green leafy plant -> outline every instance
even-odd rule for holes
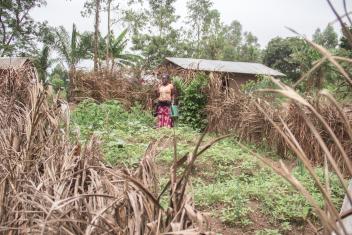
[[[207,96],[204,91],[207,85],[208,79],[207,75],[203,73],[198,73],[195,77],[190,83],[189,85],[185,85],[180,82],[177,82],[176,88],[180,89],[180,99],[179,97],[180,105],[180,122],[184,123],[184,124],[188,125],[197,130],[203,130],[206,126],[206,115],[204,109],[207,103]]]
[[[241,90],[242,90],[247,93],[250,93],[256,90],[260,89],[269,88],[273,86],[275,84],[273,84],[268,76],[260,75],[256,75],[257,79],[255,80],[251,80],[245,83],[241,86]]]

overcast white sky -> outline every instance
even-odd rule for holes
[[[262,47],[266,45],[270,39],[279,36],[284,37],[293,35],[285,26],[291,27],[300,33],[310,37],[318,27],[325,28],[328,23],[334,21],[335,18],[326,1],[324,0],[213,0],[215,8],[220,11],[222,19],[225,23],[229,23],[233,20],[237,20],[241,22],[245,31],[250,31],[257,36]],[[51,26],[58,26],[62,25],[70,30],[74,21],[80,31],[93,30],[93,18],[83,18],[80,13],[83,8],[84,0],[73,0],[69,1],[63,0],[47,0],[47,6],[35,10],[31,13],[35,19],[41,21],[47,20]],[[177,14],[181,16],[181,21],[186,17],[186,4],[187,0],[177,0],[176,6],[177,10]],[[343,13],[342,6],[342,0],[332,0],[340,12]],[[106,33],[106,17],[102,16],[101,29],[102,33]],[[348,12],[352,9],[352,2],[348,0]],[[339,31],[338,24],[334,24],[335,28]],[[116,27],[114,31],[118,32],[121,28]]]

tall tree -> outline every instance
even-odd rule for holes
[[[148,21],[147,15],[146,11],[142,10],[135,10],[131,8],[127,9],[122,9],[121,16],[122,23],[128,28],[130,29],[130,33],[133,35],[138,35],[142,32]]]
[[[87,0],[84,4],[84,8],[82,12],[80,13],[84,16],[89,16],[94,14],[94,48],[93,53],[94,67],[94,71],[97,71],[99,66],[99,59],[100,55],[98,54],[99,52],[99,47],[100,33],[99,29],[100,23],[100,12],[102,8],[102,5],[105,0]]]
[[[98,69],[98,60],[99,54],[98,56],[99,38],[99,34],[100,36],[99,30],[100,18],[101,0],[95,0],[95,14],[94,39],[94,71],[96,72]]]
[[[210,0],[190,0],[187,2],[188,14],[185,28],[180,28],[176,30],[174,24],[178,18],[175,14],[174,4],[175,0],[148,0],[148,8],[143,11],[139,11],[129,10],[124,12],[124,20],[131,29],[132,35],[133,49],[141,52],[145,59],[147,67],[153,67],[158,64],[167,56],[177,56],[194,57],[208,59],[220,59],[246,61],[259,61],[261,58],[261,51],[256,37],[250,33],[243,35],[241,24],[237,21],[233,21],[230,25],[226,25],[222,22],[220,14],[218,10],[212,8],[213,4]]]
[[[24,1],[20,0],[1,0],[0,3],[0,56],[11,56],[16,54],[20,54],[26,52],[33,51],[36,47],[36,39],[40,34],[40,24],[35,22],[30,15],[31,10],[37,7],[40,7],[47,2],[44,0],[28,0]]]
[[[261,51],[256,37],[251,33],[242,34],[242,26],[239,21],[234,21],[229,25],[225,25],[221,20],[221,16],[218,10],[212,8],[214,4],[209,0],[188,0],[187,5],[188,11],[187,22],[190,26],[189,33],[191,40],[191,44],[194,52],[189,54],[193,57],[208,59],[216,59],[236,61],[250,61],[255,62],[261,60]]]
[[[153,27],[157,29],[158,35],[160,37],[166,37],[169,32],[173,30],[172,25],[174,23],[175,23],[178,17],[176,16],[175,11],[174,2],[175,4],[176,0],[148,0],[149,5],[150,9],[148,12],[149,18]]]
[[[129,53],[126,52],[127,42],[126,36],[128,31],[126,28],[120,35],[116,36],[118,37],[111,36],[110,43],[109,48],[110,46],[112,60],[111,71],[113,71],[115,65],[122,65],[120,66],[129,65],[133,65],[133,64],[141,59],[141,57],[137,55]]]
[[[322,31],[318,28],[313,35],[313,40],[314,42],[323,46],[326,48],[330,49],[335,48],[338,44],[338,36],[331,24],[328,24],[326,28]]]
[[[51,65],[53,64],[54,60],[50,58],[50,48],[48,45],[44,45],[43,47],[34,58],[34,63],[37,69],[39,75],[39,79],[43,82],[46,82],[48,74],[48,70]]]
[[[264,52],[263,62],[268,66],[278,70],[287,75],[289,79],[295,80],[299,77],[301,73],[300,64],[297,60],[293,60],[292,57],[296,50],[304,45],[304,41],[297,37],[286,38],[276,37],[269,42]]]
[[[68,66],[68,82],[67,97],[70,101],[71,95],[71,88],[73,80],[76,74],[76,69],[77,65],[81,59],[88,57],[89,42],[88,37],[82,37],[77,30],[75,24],[73,24],[71,35],[70,35],[63,26],[59,27],[56,31],[57,41],[56,45],[56,49],[60,56],[62,61]]]
[[[207,17],[207,21],[205,25],[204,26],[201,44],[203,45],[199,48],[201,49],[200,56],[201,58],[212,59],[220,59],[222,55],[225,42],[223,41],[225,40],[224,35],[224,27],[222,22],[221,22],[219,10],[214,9],[213,10],[212,9]]]
[[[250,32],[245,32],[244,35],[244,42],[241,48],[240,57],[241,55],[240,60],[246,62],[259,62],[261,59],[261,52],[257,37],[255,36]]]
[[[174,27],[174,23],[179,19],[175,12],[174,4],[177,0],[148,0],[148,7],[141,12],[130,11],[128,16],[123,19],[128,20],[127,24],[136,26],[133,31],[132,41],[133,45],[132,49],[140,52],[145,59],[145,65],[148,69],[161,63],[166,56],[171,56],[175,55],[179,37],[178,31]],[[143,19],[144,27],[139,27],[141,20]]]
[[[191,33],[190,34],[195,38],[196,42],[196,46],[195,57],[199,57],[201,53],[200,49],[201,41],[203,34],[205,34],[209,24],[212,18],[211,15],[211,8],[214,4],[209,0],[191,0],[187,2],[188,15],[187,18],[188,19],[187,23],[190,24],[191,29]]]
[[[223,50],[223,54],[222,59],[224,60],[228,60],[233,61],[240,60],[240,53],[242,42],[242,37],[243,39],[242,32],[242,26],[239,22],[235,20],[229,25],[224,27],[224,32],[225,42]]]
[[[318,61],[322,58],[322,55],[310,45],[306,42],[301,43],[297,44],[293,47],[293,53],[291,56],[290,60],[294,62],[299,65],[300,76],[301,75],[309,71],[314,65]],[[319,90],[322,88],[323,82],[327,77],[330,81],[331,76],[334,72],[334,69],[330,68],[329,63],[324,63],[315,70],[315,71],[309,74],[308,78],[305,83],[305,91],[310,91],[314,88],[318,88]]]
[[[110,54],[110,47],[111,25],[111,6],[112,0],[107,0],[107,5],[108,21],[108,29],[106,45],[106,60],[107,68],[109,68]]]

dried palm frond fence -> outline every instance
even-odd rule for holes
[[[270,98],[260,94],[253,96],[246,95],[238,91],[225,94],[218,88],[222,82],[217,76],[210,76],[209,103],[207,107],[207,114],[209,129],[214,132],[223,133],[235,132],[241,140],[259,144],[265,143],[270,148],[275,151],[283,158],[288,158],[293,154],[288,145],[269,120],[268,116],[278,125],[283,128],[282,120],[286,123],[302,148],[306,152],[309,159],[316,164],[324,163],[323,150],[313,134],[305,122],[302,112],[309,117],[315,126],[334,157],[343,171],[346,172],[346,167],[341,158],[342,158],[340,151],[321,121],[316,117],[312,111],[306,108],[300,108],[292,102],[285,102],[279,105],[274,105]],[[349,131],[346,127],[338,109],[323,95],[317,99],[310,102],[312,106],[316,108],[331,128],[341,143],[348,156],[352,156],[352,142],[349,136]],[[352,106],[345,106],[342,110],[350,124],[352,121]]]
[[[315,107],[291,88],[277,80],[271,79],[279,88],[265,91],[282,95],[291,100],[296,109],[297,117],[299,114],[299,121],[311,132],[313,142],[307,144],[313,144],[320,148],[324,169],[324,173],[323,178],[319,177],[315,171],[314,165],[311,160],[309,154],[306,150],[305,143],[301,142],[299,133],[293,134],[294,126],[289,126],[287,121],[280,117],[278,121],[275,121],[268,111],[266,106],[256,102],[257,107],[285,142],[288,147],[296,158],[299,159],[321,194],[324,201],[323,209],[305,186],[299,182],[290,169],[280,159],[280,164],[253,152],[252,153],[263,162],[284,178],[301,193],[312,206],[321,223],[321,228],[317,227],[308,221],[310,225],[316,234],[335,234],[346,235],[352,233],[351,218],[352,212],[351,208],[352,202],[352,183],[348,188],[344,175],[339,166],[343,165],[346,175],[352,176],[352,164],[343,142],[346,139],[340,140],[341,136],[337,135],[335,127],[330,125],[329,121],[325,120],[324,113],[325,112]],[[341,123],[346,131],[350,141],[352,141],[352,131],[350,122],[346,114],[333,97],[327,91],[321,91],[320,96],[325,97],[337,111],[341,119]],[[332,199],[331,192],[330,172],[334,172],[340,181],[338,186],[343,189],[346,194],[342,208],[339,213],[340,205],[335,203]],[[329,135],[329,140],[334,143],[334,148],[328,147],[332,144],[325,141]],[[335,151],[339,152],[341,157],[337,159],[334,156]],[[323,126],[324,131],[319,130]],[[239,143],[244,149],[245,146]]]
[[[94,137],[84,146],[70,142],[66,132],[62,128],[65,121],[61,119],[55,96],[49,95],[31,73],[25,70],[12,70],[0,79],[0,218],[0,234],[7,234],[196,234],[210,234],[206,216],[194,209],[193,200],[187,190],[192,167],[196,158],[220,138],[201,146],[202,137],[193,152],[177,159],[176,142],[174,162],[170,170],[170,180],[163,190],[158,190],[157,179],[154,162],[154,158],[166,143],[165,141],[152,143],[147,150],[136,172],[126,169],[106,167],[103,163],[99,149],[99,141]],[[160,198],[165,194],[170,198],[168,208],[163,208],[160,204]]]
[[[117,100],[123,104],[127,109],[137,103],[141,104],[145,109],[151,108],[153,99],[155,99],[155,88],[150,85],[142,85],[138,80],[128,79],[122,74],[118,74],[116,73],[107,75],[105,72],[98,73],[78,71],[74,76],[70,89],[70,101],[75,102],[79,102],[87,98],[91,98],[99,102],[110,100]]]
[[[255,106],[272,126],[284,145],[292,152],[294,157],[299,159],[322,196],[325,205],[321,207],[315,198],[309,191],[295,176],[288,166],[287,167],[281,159],[279,164],[254,152],[253,154],[289,182],[312,206],[321,223],[321,227],[317,227],[308,221],[315,234],[342,235],[352,234],[352,181],[349,177],[349,185],[343,176],[352,176],[351,146],[352,139],[351,116],[351,107],[342,107],[327,90],[322,90],[314,101],[309,101],[290,87],[272,78],[272,82],[276,83],[276,88],[263,90],[266,93],[275,94],[290,100],[290,105],[286,112],[282,111],[277,115],[272,115],[275,111],[261,101],[257,100],[252,100]],[[309,75],[315,71],[325,62],[330,62],[352,88],[352,79],[350,71],[352,59],[333,55],[326,49],[303,36],[308,43],[321,54],[322,58],[305,74],[298,81],[309,79]],[[350,14],[347,10],[347,2],[343,0],[344,12],[343,16],[339,14],[331,0],[327,1],[341,27],[348,44],[352,47],[352,34],[349,29],[352,24]],[[345,197],[342,206],[333,202],[331,195],[331,171],[339,178],[339,186],[345,191]],[[324,174],[322,178],[317,176],[312,159],[316,161],[323,162]],[[343,17],[347,19],[348,25],[344,23]],[[314,150],[320,154],[314,155]],[[274,138],[274,135],[268,137]]]

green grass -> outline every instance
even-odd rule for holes
[[[88,100],[78,105],[72,114],[71,128],[74,137],[76,135],[75,131],[80,133],[80,139],[83,143],[93,134],[98,135],[102,141],[102,149],[107,162],[112,165],[122,163],[130,167],[138,163],[140,158],[143,154],[149,143],[155,140],[172,135],[174,130],[168,129],[155,129],[154,118],[148,113],[142,111],[140,106],[136,106],[127,112],[116,101],[109,101],[100,105]],[[187,127],[179,127],[176,132],[177,136],[182,136],[182,142],[192,141],[196,132]]]
[[[251,223],[249,216],[251,209],[247,208],[251,201],[259,204],[260,212],[267,217],[270,223],[274,224],[291,223],[300,224],[306,219],[311,208],[304,197],[299,194],[283,179],[269,169],[261,166],[258,160],[246,151],[242,149],[232,141],[228,140],[216,145],[206,153],[202,160],[212,166],[213,171],[209,181],[205,182],[198,180],[195,186],[195,196],[197,205],[208,209],[221,207],[222,208],[214,213],[220,213],[221,219],[225,222],[229,224],[244,226]],[[318,202],[323,206],[323,200],[321,195],[306,171],[299,166],[293,169],[294,174],[311,193]],[[335,203],[340,204],[344,193],[335,175],[330,175],[331,179],[332,193],[334,196]],[[323,170],[320,168],[316,168],[316,172],[323,181]],[[317,218],[313,214],[313,219]]]
[[[254,224],[250,216],[254,209],[266,218],[268,224],[273,228],[258,230],[256,234],[279,234],[289,230],[292,225],[302,224],[311,209],[306,200],[301,196],[284,180],[269,169],[262,166],[259,161],[246,150],[241,148],[233,139],[226,139],[216,144],[197,159],[192,179],[195,202],[199,209],[211,212],[225,223],[231,226],[245,227]],[[148,145],[152,141],[162,138],[173,137],[174,129],[154,129],[154,119],[149,113],[143,112],[138,105],[127,112],[116,102],[111,101],[99,105],[90,101],[86,101],[77,106],[73,113],[71,126],[72,136],[79,132],[81,142],[85,141],[93,134],[98,135],[102,142],[102,149],[107,163],[113,165],[117,164],[132,167],[136,166]],[[179,156],[192,151],[199,136],[199,133],[186,126],[180,126],[175,129],[178,145],[177,150]],[[322,206],[322,197],[307,173],[299,165],[293,169],[295,175],[309,190]],[[157,160],[157,165],[167,171],[173,159],[173,149],[171,145],[161,153]],[[341,203],[343,192],[339,186],[336,176],[331,175],[332,194],[336,203]],[[262,147],[247,145],[250,149],[258,151],[262,154],[268,155],[274,160],[278,160],[277,156]],[[167,181],[168,172],[163,172],[160,176],[160,186],[164,185]],[[316,171],[321,178],[323,177],[323,170],[317,167]],[[215,136],[211,135],[206,137],[205,141],[208,141]],[[254,203],[259,207],[253,209],[249,206]],[[167,206],[167,201],[162,200],[161,204]],[[317,217],[310,215],[313,220]]]

